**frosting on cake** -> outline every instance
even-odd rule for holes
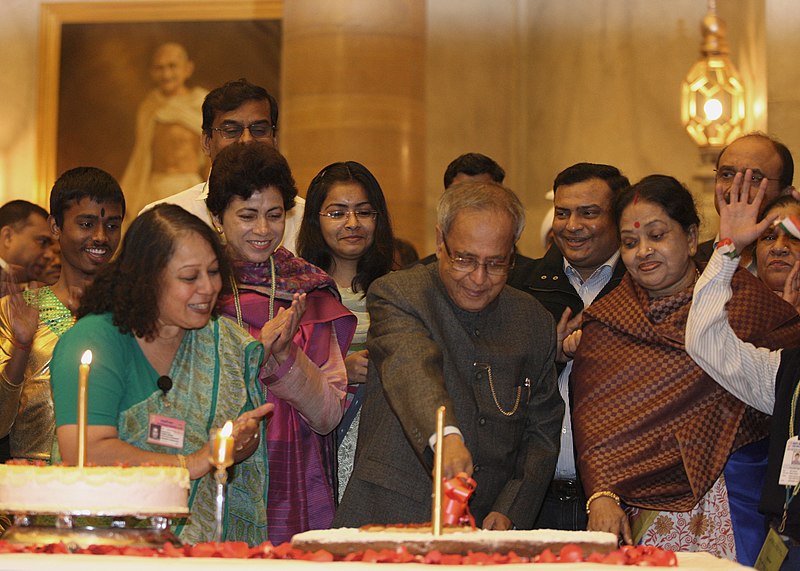
[[[45,466],[0,464],[0,511],[35,513],[65,513],[93,515],[151,515],[188,513],[189,472],[183,468],[163,466],[145,467],[85,467]]]
[[[485,530],[467,531],[447,529],[442,536],[434,537],[429,528],[418,527],[397,529],[387,528],[377,530],[373,528],[367,529],[343,528],[324,530],[313,530],[295,535],[292,539],[292,546],[305,551],[324,549],[336,555],[344,555],[366,549],[393,549],[404,545],[411,554],[424,554],[434,549],[444,553],[456,553],[465,554],[469,552],[506,553],[513,551],[520,556],[535,556],[547,548],[556,551],[568,544],[576,544],[582,547],[587,554],[592,552],[607,553],[617,548],[617,539],[613,534],[604,532],[545,530],[517,530],[501,531]]]

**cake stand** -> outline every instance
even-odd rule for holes
[[[2,539],[10,543],[30,545],[42,545],[62,542],[71,550],[88,547],[92,545],[106,545],[120,547],[161,547],[168,542],[180,547],[181,543],[169,528],[171,518],[184,518],[189,516],[189,512],[177,513],[115,513],[87,510],[74,510],[54,512],[30,510],[26,512],[9,512],[13,519],[13,525],[2,534]]]

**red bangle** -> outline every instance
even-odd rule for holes
[[[22,344],[17,341],[12,337],[10,340],[11,344],[16,348],[22,351],[30,351],[32,348],[32,340],[30,343],[26,344]]]

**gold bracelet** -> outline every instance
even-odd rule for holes
[[[608,490],[604,490],[595,493],[590,496],[586,503],[586,511],[587,515],[590,514],[590,504],[596,499],[600,497],[608,497],[614,500],[619,507],[621,502],[620,497],[616,494]]]
[[[178,454],[177,456],[180,468],[185,469],[188,471],[187,462],[185,456],[181,454]]]

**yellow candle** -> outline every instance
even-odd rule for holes
[[[87,403],[88,379],[92,357],[92,351],[86,350],[82,356],[79,368],[78,412],[78,467],[83,468],[86,462],[87,419]]]
[[[212,442],[212,462],[218,469],[225,468],[233,464],[234,437],[232,437],[233,423],[229,419],[225,424],[221,430],[217,431]]]
[[[445,406],[441,405],[436,412],[436,439],[434,461],[433,479],[432,520],[432,532],[434,536],[439,536],[442,532],[442,491],[443,469],[443,449]]]

